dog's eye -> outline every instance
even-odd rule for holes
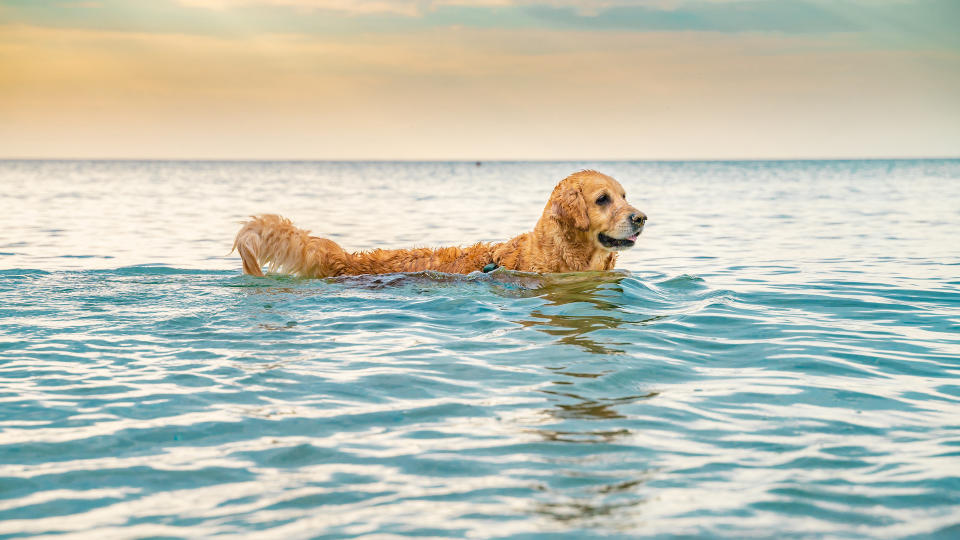
[[[596,204],[602,206],[608,204],[611,200],[608,194],[605,193],[601,195],[595,200]]]

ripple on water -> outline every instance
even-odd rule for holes
[[[504,271],[459,276],[428,272],[315,280],[240,276],[234,260],[210,259],[207,215],[241,219],[241,200],[280,196],[248,191],[268,180],[296,198],[269,200],[304,217],[322,207],[328,223],[354,223],[356,178],[396,194],[389,203],[434,216],[450,192],[436,171],[450,169],[494,189],[463,186],[476,198],[503,191],[499,178],[517,178],[514,203],[538,216],[543,195],[528,171],[559,174],[572,164],[497,164],[476,168],[431,164],[49,164],[51,186],[62,175],[84,185],[62,187],[70,195],[50,202],[27,190],[9,195],[33,200],[33,208],[72,203],[87,221],[61,225],[44,216],[16,231],[24,242],[1,241],[3,262],[32,269],[0,269],[0,535],[65,533],[111,536],[478,536],[743,536],[954,537],[960,508],[960,308],[951,225],[957,222],[950,166],[859,164],[608,164],[627,178],[645,178],[653,224],[640,251],[623,255],[623,271],[546,276]],[[464,228],[504,235],[523,228],[491,201],[463,211]],[[881,241],[871,234],[897,188],[923,199],[922,209],[898,204],[896,238]],[[143,208],[159,199],[181,202],[189,227],[171,227]],[[345,244],[403,239],[361,224],[333,231]],[[711,225],[719,207],[743,211],[738,231]],[[108,210],[136,226],[137,240],[99,223]],[[879,188],[869,178],[909,174],[909,185]],[[97,200],[122,192],[128,204],[106,210],[81,198]],[[0,221],[28,223],[17,204]],[[167,182],[116,181],[145,173]],[[433,235],[459,237],[462,231],[436,226]],[[63,254],[99,254],[95,259],[62,258]],[[225,246],[236,223],[222,226]],[[55,228],[59,236],[47,238],[37,231]],[[419,239],[423,229],[397,232]]]
[[[522,530],[630,530],[646,512],[665,512],[654,493],[704,497],[713,484],[738,493],[735,512],[723,502],[663,516],[676,525],[706,514],[733,530],[770,525],[765,519],[814,519],[816,523],[888,529],[935,503],[938,484],[957,480],[931,475],[931,464],[951,462],[957,451],[928,439],[956,413],[956,394],[930,386],[930,370],[953,366],[926,339],[903,330],[944,333],[916,307],[866,286],[828,294],[814,286],[804,291],[737,292],[714,288],[701,276],[618,273],[546,276],[506,272],[455,276],[426,273],[313,281],[143,267],[84,273],[6,273],[8,290],[28,291],[34,309],[9,320],[37,343],[6,350],[4,407],[17,411],[4,422],[5,521],[37,532],[76,529],[81,516],[124,512],[132,529],[149,524],[180,533],[233,514],[232,525],[209,530],[257,530],[250,516],[271,529],[307,527],[305,510],[338,506],[344,524],[368,521],[369,530],[412,530],[403,517],[430,502],[452,521],[442,534],[472,531],[478,521],[503,518]],[[205,499],[207,507],[147,512],[143,502],[178,492]],[[897,325],[842,315],[886,308],[901,316]],[[850,488],[875,485],[880,496],[850,493]],[[372,517],[369,509],[385,505],[398,510]],[[41,500],[48,484],[62,491]],[[875,513],[877,503],[892,511]]]

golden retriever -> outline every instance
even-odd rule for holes
[[[288,219],[275,215],[256,216],[244,223],[232,246],[240,253],[244,273],[262,277],[261,265],[269,264],[270,270],[309,278],[431,270],[461,274],[501,267],[512,270],[542,273],[610,270],[614,268],[617,252],[633,247],[648,217],[626,202],[624,188],[612,178],[591,169],[569,175],[555,187],[534,229],[502,243],[480,243],[467,247],[401,249],[348,253],[332,240],[308,235],[309,231],[297,228]]]

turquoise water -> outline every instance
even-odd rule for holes
[[[689,535],[700,537],[960,537],[960,160],[919,161],[671,163],[388,163],[0,162],[0,536],[67,533],[87,537],[203,537],[223,534],[262,538],[430,536],[510,538]],[[646,231],[614,272],[541,276],[503,272],[457,276],[427,273],[323,280],[241,276],[238,257],[226,255],[239,221],[252,212],[279,212],[349,248],[453,244],[506,238],[531,227],[557,179],[586,166],[617,176],[633,204],[651,216]]]

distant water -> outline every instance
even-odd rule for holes
[[[244,536],[251,538],[357,537],[566,538],[684,535],[699,537],[960,538],[960,160],[698,163],[455,163],[0,162],[0,537],[69,533],[83,538]],[[506,238],[531,228],[556,180],[590,166],[620,178],[631,202],[651,216],[637,248],[622,257],[617,272],[541,276],[503,272],[458,276],[428,273],[322,280],[241,276],[238,257],[227,254],[239,221],[251,213],[278,212],[350,249],[456,244]]]

